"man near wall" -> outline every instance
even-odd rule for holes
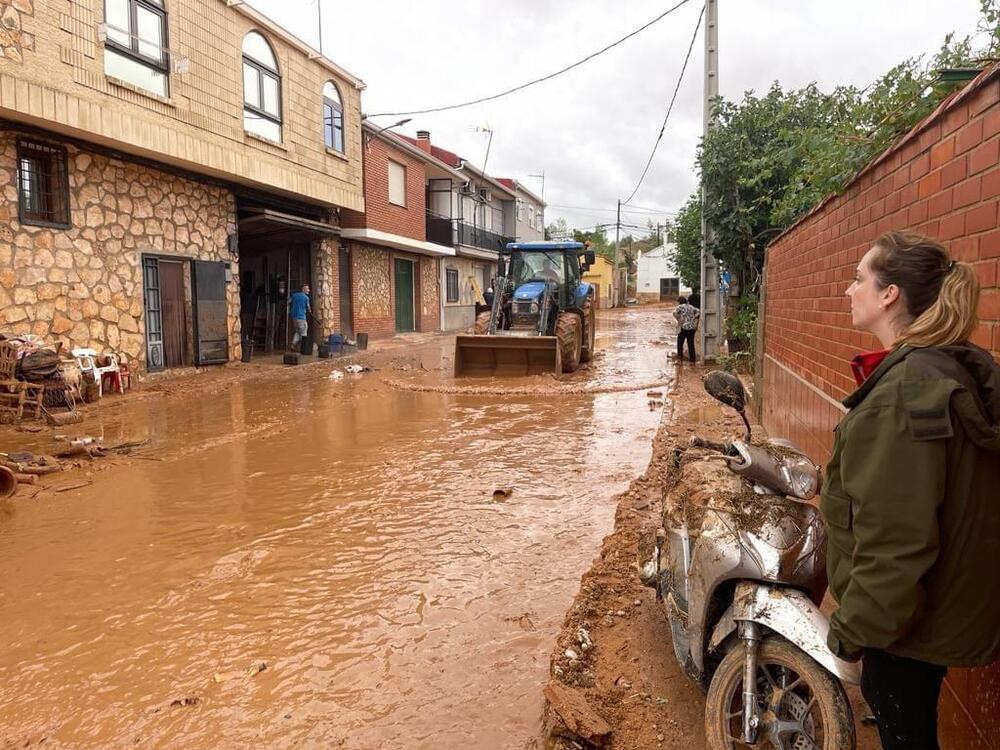
[[[688,303],[688,299],[682,296],[678,298],[678,305],[674,312],[675,319],[678,323],[677,344],[677,362],[683,361],[683,352],[685,341],[687,342],[688,355],[691,363],[696,363],[695,344],[694,340],[701,314],[700,310]]]
[[[293,351],[297,350],[302,339],[308,335],[308,325],[307,316],[311,314],[310,293],[310,288],[308,283],[292,295],[289,302],[293,333],[291,347]]]

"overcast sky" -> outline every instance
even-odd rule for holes
[[[577,228],[614,221],[616,201],[632,193],[658,132],[700,12],[699,0],[692,1],[633,39],[566,74],[500,100],[443,113],[416,116],[399,131],[412,135],[419,129],[430,130],[432,141],[482,167],[487,137],[474,129],[487,126],[495,132],[486,170],[494,175],[518,178],[537,193],[542,181],[529,175],[545,172],[546,223],[562,217]],[[495,93],[560,68],[604,46],[662,13],[677,0],[464,0],[370,0],[366,3],[320,0],[323,4],[323,52],[367,84],[361,104],[365,113],[396,112],[453,104]],[[839,84],[866,85],[902,59],[935,51],[947,33],[973,34],[980,14],[977,0],[719,0],[720,92],[731,100],[748,90],[765,91],[774,80],[791,89],[815,81],[825,90]],[[696,186],[693,157],[702,128],[703,38],[700,32],[673,114],[650,171],[632,204],[661,211],[675,212]],[[249,0],[253,4],[306,41],[319,46],[316,0]],[[622,220],[636,223],[667,218],[634,208]],[[376,118],[386,126],[400,117]]]

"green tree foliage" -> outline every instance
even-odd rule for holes
[[[690,197],[677,214],[673,228],[674,250],[671,259],[683,285],[693,290],[700,289],[701,218],[701,203],[699,195],[695,193]]]
[[[982,0],[983,14],[979,37],[988,32],[988,47],[975,51],[972,39],[955,40],[950,34],[936,54],[926,61],[922,56],[901,62],[865,89],[843,85],[826,94],[813,84],[794,91],[785,91],[776,83],[762,96],[749,91],[740,102],[717,101],[717,124],[701,143],[698,160],[702,181],[707,193],[706,216],[714,230],[709,247],[744,290],[756,294],[765,247],[771,240],[829,194],[841,191],[860,169],[935,109],[942,99],[963,84],[942,82],[937,71],[946,68],[974,66],[977,58],[999,48],[997,27],[1000,20],[1000,0]],[[694,233],[679,232],[678,265],[694,255]],[[692,196],[678,220],[688,219],[693,230],[698,201]]]

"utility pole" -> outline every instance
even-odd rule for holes
[[[615,250],[614,275],[614,283],[618,289],[617,298],[613,306],[623,306],[626,292],[621,287],[620,271],[621,261],[620,239],[621,225],[621,202],[619,198],[617,205],[616,231]]]
[[[702,240],[700,269],[701,273],[701,311],[700,342],[703,361],[708,362],[714,361],[718,356],[722,339],[722,303],[720,290],[718,261],[708,250],[712,232],[705,219],[708,196],[703,182],[702,189]],[[705,0],[705,13],[706,19],[705,36],[704,125],[704,136],[708,135],[715,123],[713,107],[719,91],[718,74],[718,13],[717,0]]]

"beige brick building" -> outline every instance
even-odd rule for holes
[[[246,5],[219,0],[0,0],[0,334],[34,333],[53,342],[123,351],[138,370],[223,361],[240,355],[241,331],[266,350],[286,345],[286,296],[299,285],[311,283],[315,327],[321,336],[339,330],[339,216],[341,209],[363,211],[360,97],[363,83]]]

